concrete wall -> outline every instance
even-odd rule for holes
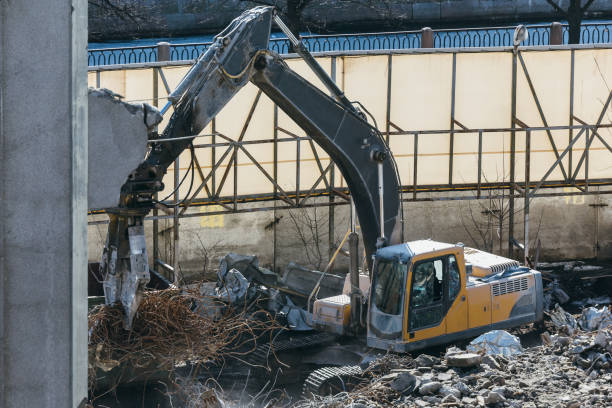
[[[121,188],[129,174],[138,167],[147,151],[148,141],[147,125],[145,121],[145,104],[129,104],[122,101],[115,95],[107,91],[90,88],[88,94],[88,209],[110,208],[118,205],[120,197]],[[161,117],[161,115],[151,109],[148,118]]]
[[[474,24],[482,26],[505,24],[516,21],[548,21],[561,18],[545,0],[415,0],[347,1],[313,0],[304,10],[304,24],[306,29],[316,32],[331,30],[337,32],[376,30],[400,30],[417,29],[424,26],[441,27],[468,25]],[[145,1],[133,1],[135,21],[115,16],[106,16],[103,11],[95,7],[90,7],[90,34],[97,40],[116,38],[123,39],[134,36],[184,35],[198,33],[215,33],[244,10],[258,4],[236,0],[149,0]],[[587,18],[600,18],[612,16],[612,0],[598,0],[591,5]],[[561,8],[567,8],[569,0],[559,0]],[[274,3],[284,5],[283,0]]]
[[[183,274],[189,279],[201,279],[204,260],[208,258],[208,272],[217,267],[219,258],[229,252],[258,255],[261,265],[282,271],[291,261],[314,268],[325,267],[328,261],[328,207],[319,207],[315,218],[313,209],[283,210],[185,218],[180,221],[180,246],[179,263]],[[530,243],[532,256],[538,239],[542,246],[540,260],[586,259],[612,259],[612,196],[608,195],[577,196],[537,198],[532,201],[530,215]],[[475,201],[431,201],[404,203],[405,237],[407,241],[427,238],[450,243],[462,242],[468,246],[489,249],[481,234],[485,234],[487,218],[481,212],[492,204],[489,199]],[[89,225],[89,245],[90,261],[97,262],[100,255],[106,232],[105,225]],[[172,257],[172,220],[161,220],[160,225],[160,240],[160,257],[168,262]],[[335,231],[333,242],[338,245],[349,227],[349,205],[335,206]],[[506,217],[502,228],[503,238],[501,253],[496,222],[492,228],[493,252],[507,256],[507,234],[508,222]],[[523,243],[523,199],[516,199],[515,238]],[[310,230],[302,222],[317,220],[319,227],[319,248],[318,253]],[[341,254],[336,264],[336,271],[342,273],[348,269],[348,259]],[[152,253],[152,222],[148,222],[148,252]],[[497,205],[509,205],[507,200],[495,200]],[[517,259],[521,259],[523,254],[516,252]],[[547,192],[563,192],[562,189]],[[293,219],[298,221],[299,231]],[[105,216],[96,216],[102,221]],[[435,197],[424,195],[420,198]]]
[[[31,2],[0,1],[0,345],[0,406],[6,408],[37,407],[77,407],[87,397],[87,341],[86,254],[87,171],[86,0],[43,0]]]

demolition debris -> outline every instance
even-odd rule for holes
[[[324,290],[341,291],[342,278],[310,271],[292,264],[281,277],[260,266],[256,257],[229,254],[221,260],[216,283],[197,283],[186,288],[147,292],[137,314],[131,331],[124,330],[121,309],[113,306],[102,306],[91,309],[89,321],[90,380],[100,389],[113,388],[111,378],[124,383],[146,376],[152,380],[161,380],[175,387],[167,393],[174,406],[200,407],[247,406],[350,407],[355,408],[449,406],[531,407],[546,406],[574,407],[585,406],[605,407],[612,405],[612,315],[608,306],[609,300],[586,276],[600,276],[603,270],[578,263],[545,264],[547,306],[544,323],[524,329],[489,331],[468,343],[450,346],[440,353],[431,350],[417,356],[374,353],[356,348],[354,354],[358,361],[341,362],[334,354],[341,348],[345,357],[350,346],[341,341],[330,347],[329,342],[340,340],[332,334],[312,332],[307,323],[306,297],[318,282],[325,282]],[[293,350],[299,354],[304,347],[322,347],[325,342],[327,348],[311,349],[299,364],[344,364],[348,365],[305,370],[306,382],[298,376],[293,380],[303,393],[290,395],[277,382],[289,367],[277,354]],[[243,377],[244,389],[222,389],[220,374],[209,368],[215,366]],[[245,389],[256,371],[266,376],[256,388]],[[269,370],[272,359],[281,370]],[[573,315],[558,304],[563,302],[567,310],[582,311]],[[299,332],[301,336],[285,335]]]
[[[131,331],[123,328],[123,313],[120,305],[109,306],[105,305],[95,307],[89,314],[89,375],[92,386],[98,380],[97,387],[112,388],[121,378],[123,382],[127,376],[142,378],[161,372],[167,380],[177,365],[197,366],[202,364],[219,363],[230,357],[238,358],[257,348],[258,341],[267,342],[274,330],[279,327],[271,315],[264,311],[248,312],[246,306],[229,309],[217,299],[205,299],[200,295],[199,284],[191,289],[170,289],[147,292],[137,312]],[[214,317],[202,311],[202,301],[209,307],[216,303],[220,314]]]
[[[371,362],[353,382],[358,387],[328,396],[313,396],[300,402],[298,407],[353,408],[450,406],[463,407],[478,406],[503,407],[608,407],[612,405],[612,319],[607,307],[585,309],[581,315],[574,317],[558,306],[551,314],[550,328],[555,334],[542,333],[542,345],[526,348],[521,347],[519,338],[505,331],[497,330],[485,334],[472,341],[464,351],[456,347],[450,347],[443,358],[424,354],[414,358],[389,355]]]

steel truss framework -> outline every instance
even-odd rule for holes
[[[589,158],[592,142],[596,139],[605,147],[612,163],[612,143],[602,135],[601,129],[612,127],[612,123],[603,123],[612,99],[612,91],[608,96],[595,123],[588,123],[574,114],[573,107],[574,77],[574,49],[571,49],[570,107],[569,126],[549,126],[521,52],[515,52],[512,61],[512,101],[511,128],[468,129],[455,118],[455,74],[457,49],[453,55],[450,129],[432,130],[404,130],[391,121],[391,76],[393,65],[393,52],[388,52],[388,66],[386,122],[381,130],[387,139],[401,137],[410,138],[413,144],[412,183],[402,185],[402,201],[406,202],[503,198],[509,202],[508,239],[509,256],[513,256],[514,216],[518,201],[523,204],[524,242],[529,242],[529,207],[531,198],[600,194],[612,194],[612,174],[607,178],[589,179]],[[243,140],[262,93],[258,91],[238,137],[231,137],[215,130],[214,118],[212,124],[212,134],[196,136],[194,148],[211,156],[210,169],[203,168],[194,154],[194,167],[197,181],[191,193],[178,208],[156,210],[148,219],[154,220],[154,253],[158,259],[157,224],[158,219],[174,219],[174,254],[178,246],[179,218],[326,206],[330,208],[329,215],[330,237],[334,237],[333,229],[334,207],[350,204],[350,193],[340,182],[341,176],[332,163],[327,163],[319,157],[313,141],[308,137],[301,137],[280,126],[278,122],[278,107],[274,107],[274,130],[272,135],[256,140]],[[417,184],[419,139],[433,134],[450,134],[450,141],[448,159],[448,183],[433,185]],[[510,133],[509,180],[502,182],[489,182],[483,175],[483,138],[490,134]],[[458,154],[456,148],[462,134],[478,134],[478,153],[477,157],[478,179],[477,183],[458,183],[453,180],[453,163]],[[265,194],[239,194],[238,153],[245,155],[270,184],[270,192]],[[531,140],[533,132],[545,132],[556,159],[542,178],[531,177]],[[516,93],[517,73],[523,71],[543,126],[529,126],[516,116]],[[287,143],[295,145],[296,158],[295,189],[289,191],[278,183],[279,145]],[[319,173],[314,184],[305,185],[300,178],[300,167],[304,149],[311,150]],[[274,148],[272,171],[268,172],[249,150],[252,145],[271,144]],[[524,180],[516,182],[517,162],[517,142],[522,140],[524,144]],[[154,105],[158,102],[157,76],[161,78],[167,92],[170,91],[161,66],[154,64]],[[568,144],[561,149],[556,145],[552,131],[568,131]],[[233,178],[233,194],[220,194],[229,178]],[[580,157],[576,163],[572,153],[578,142],[584,143]],[[560,180],[547,180],[556,169],[563,175]],[[196,207],[216,205],[215,210],[203,213]],[[332,77],[335,77],[335,61],[340,55],[332,54]],[[169,205],[180,203],[179,197],[175,194]],[[179,183],[178,170],[174,176],[175,189]],[[572,191],[559,192],[564,187],[571,187]],[[205,137],[208,143],[200,143]],[[330,253],[334,250],[330,241]],[[102,222],[93,220],[90,224]]]

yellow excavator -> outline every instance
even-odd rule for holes
[[[540,272],[519,266],[518,262],[457,244],[449,244],[428,240],[404,242],[402,233],[406,227],[402,212],[399,173],[388,146],[378,129],[368,122],[366,108],[349,101],[297,38],[289,30],[270,7],[258,7],[246,12],[215,38],[214,43],[195,63],[172,94],[162,114],[172,105],[174,111],[162,134],[150,133],[151,149],[143,162],[129,177],[122,189],[119,205],[109,211],[111,220],[101,266],[105,276],[104,288],[107,303],[121,302],[125,310],[125,325],[129,327],[139,303],[141,291],[149,278],[143,223],[144,217],[155,205],[154,194],[164,189],[162,179],[168,167],[182,151],[192,146],[193,135],[198,134],[224,105],[249,81],[258,87],[300,126],[329,156],[340,170],[349,187],[361,230],[369,275],[360,275],[357,256],[358,236],[354,228],[349,237],[351,261],[347,290],[341,295],[320,299],[313,295],[309,301],[312,327],[345,335],[360,334],[359,326],[367,326],[367,345],[377,349],[404,352],[475,336],[492,329],[513,327],[540,320],[543,315],[543,292]],[[295,52],[301,56],[326,87],[329,93],[323,92],[290,69],[278,55],[268,49],[268,41],[273,21],[285,32]]]
[[[518,262],[457,244],[448,244],[426,239],[382,247],[374,253],[372,284],[363,275],[360,284],[360,292],[369,292],[369,306],[367,318],[367,345],[378,349],[406,352],[477,336],[490,330],[510,328],[541,320],[543,316],[542,278],[539,272],[519,266]],[[312,319],[315,327],[340,334],[350,333],[352,324],[351,302],[348,294],[315,300]]]

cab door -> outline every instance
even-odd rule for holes
[[[447,334],[456,333],[468,329],[468,306],[466,284],[466,277],[463,258],[458,260],[456,255],[452,254],[447,256],[446,260],[447,268],[447,280],[446,290],[448,306],[448,311],[446,317],[446,330]]]
[[[459,253],[429,254],[429,257],[414,261],[409,278],[410,286],[406,289],[409,294],[407,321],[407,340],[411,342],[466,330],[468,326],[468,306],[465,288],[465,271],[461,269],[458,259]]]
[[[415,259],[411,269],[407,291],[409,297],[406,327],[406,339],[410,342],[424,340],[446,334],[446,327],[444,317],[444,260],[441,256],[433,258]]]

